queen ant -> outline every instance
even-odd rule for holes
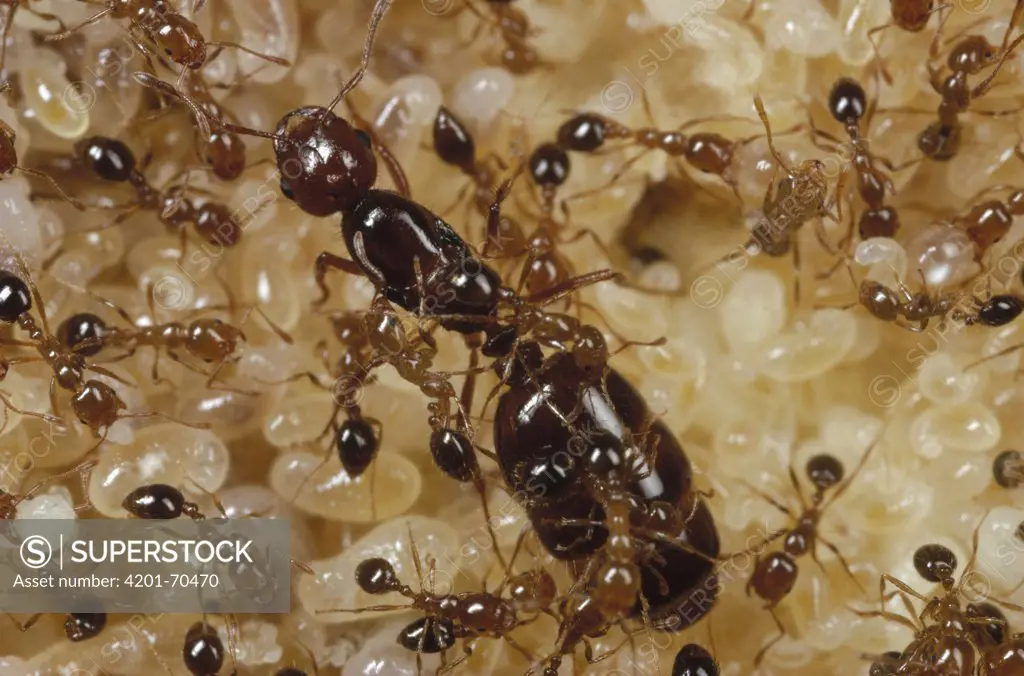
[[[881,617],[911,629],[915,637],[902,653],[883,657],[878,663],[888,665],[895,674],[916,672],[921,669],[939,673],[976,674],[977,656],[988,652],[992,659],[990,664],[999,664],[998,652],[990,650],[1006,632],[1007,622],[995,605],[1018,612],[1024,612],[1024,607],[989,597],[987,603],[963,605],[962,600],[968,596],[965,587],[973,575],[978,546],[980,522],[973,532],[971,556],[958,581],[954,577],[957,566],[956,555],[944,545],[926,544],[918,548],[913,555],[914,568],[924,580],[941,585],[941,594],[926,597],[891,575],[883,574],[879,581],[880,602],[883,609],[874,611],[853,611],[863,617]],[[884,610],[886,600],[898,596],[911,617]],[[915,612],[911,597],[926,604],[920,613]],[[896,590],[887,596],[885,592],[887,582]],[[999,671],[978,673],[1004,673]]]
[[[403,629],[398,636],[398,643],[408,650],[416,653],[417,667],[422,670],[421,654],[440,654],[442,666],[438,673],[449,673],[472,654],[473,642],[466,643],[463,648],[465,654],[453,663],[447,664],[446,651],[455,645],[456,640],[484,637],[499,638],[532,661],[533,657],[508,634],[526,622],[518,618],[519,607],[515,600],[502,598],[499,593],[507,585],[520,588],[528,583],[534,585],[533,578],[511,575],[511,569],[507,568],[498,593],[470,592],[438,594],[433,591],[434,561],[428,557],[428,572],[425,579],[430,580],[431,591],[426,591],[422,564],[411,530],[408,534],[413,563],[420,586],[419,593],[402,583],[393,565],[387,559],[376,557],[362,560],[355,569],[355,581],[363,592],[373,595],[397,593],[411,601],[405,605],[376,605],[353,609],[334,609],[318,610],[317,614],[342,612],[355,613],[414,609],[422,612],[425,616],[414,621]],[[545,588],[553,588],[553,582],[547,576]]]
[[[159,189],[150,184],[143,172],[150,159],[148,154],[139,165],[131,149],[121,140],[103,137],[89,137],[76,143],[75,152],[78,159],[95,176],[105,181],[128,184],[136,191],[135,201],[109,224],[102,227],[115,227],[140,211],[152,211],[169,230],[180,233],[184,250],[187,224],[191,223],[198,234],[211,244],[227,247],[235,246],[241,237],[242,229],[235,221],[229,208],[220,202],[205,200],[197,204],[185,195],[187,184],[172,185]]]
[[[206,424],[185,422],[158,411],[125,414],[126,405],[111,386],[99,380],[85,378],[85,373],[89,371],[125,384],[130,384],[106,368],[87,362],[83,356],[62,345],[59,338],[50,331],[44,305],[37,289],[28,272],[28,267],[20,253],[15,250],[16,257],[29,283],[10,272],[0,270],[0,322],[17,325],[28,334],[28,340],[0,339],[2,345],[34,348],[40,356],[15,358],[6,361],[8,366],[24,363],[43,361],[52,371],[50,386],[50,400],[52,413],[58,414],[57,388],[72,393],[71,406],[78,419],[100,438],[100,444],[105,439],[111,425],[120,420],[158,417],[193,428],[206,429]],[[33,298],[39,309],[41,325],[37,323],[32,314]]]
[[[747,595],[753,593],[763,601],[779,631],[778,635],[761,648],[755,657],[755,667],[759,665],[769,650],[787,633],[776,613],[776,607],[789,595],[798,579],[799,569],[796,559],[808,555],[825,571],[824,567],[818,557],[817,546],[819,542],[835,555],[848,576],[860,587],[846,560],[836,546],[819,533],[819,524],[826,511],[844,494],[866,463],[882,438],[880,432],[849,475],[844,481],[845,470],[841,462],[834,456],[823,454],[813,456],[806,462],[805,473],[815,489],[808,504],[793,467],[789,467],[789,476],[800,504],[799,514],[756,488],[750,488],[775,508],[787,516],[792,524],[771,534],[760,546],[766,545],[784,537],[782,550],[756,556],[753,572],[746,586]]]

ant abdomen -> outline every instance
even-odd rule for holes
[[[246,167],[246,147],[237,135],[229,132],[214,132],[205,141],[205,156],[206,162],[212,169],[215,176],[224,181],[232,181],[240,177]]]
[[[413,652],[428,654],[436,654],[444,652],[454,646],[457,637],[454,623],[447,619],[432,617],[424,617],[414,621],[400,631],[397,641],[402,647]]]
[[[674,659],[671,676],[719,676],[720,672],[718,665],[710,653],[697,644],[687,644],[681,648]]]
[[[62,344],[75,353],[87,357],[96,355],[105,347],[101,341],[107,330],[106,323],[99,317],[90,313],[77,313],[64,320],[58,327],[56,335]]]
[[[126,496],[122,503],[122,507],[132,515],[142,519],[165,520],[178,519],[185,511],[188,504],[180,490],[169,485],[163,484],[151,484],[138,487]]]
[[[336,447],[340,461],[347,474],[351,477],[357,477],[363,474],[372,462],[377,453],[379,445],[376,433],[371,425],[361,418],[348,418],[339,426],[336,438]]]
[[[219,673],[224,661],[225,650],[222,642],[216,630],[210,625],[203,622],[196,622],[187,632],[182,652],[186,668],[195,676],[214,676]]]
[[[64,629],[66,636],[73,642],[80,642],[94,637],[98,635],[106,625],[107,617],[106,613],[71,613],[65,622]]]
[[[449,477],[463,483],[475,480],[480,476],[479,464],[476,458],[476,454],[471,442],[465,435],[457,431],[448,429],[440,429],[433,432],[429,443],[432,456],[437,467]]]
[[[759,560],[751,578],[750,585],[758,597],[773,605],[779,602],[789,594],[796,582],[798,574],[798,567],[792,556],[784,552],[772,552]]]
[[[581,113],[569,119],[560,126],[557,133],[558,145],[567,150],[581,152],[592,152],[603,146],[607,133],[607,123],[601,116],[587,113]]]
[[[131,149],[123,142],[118,139],[96,136],[78,141],[75,145],[75,150],[79,160],[85,164],[90,172],[104,180],[115,182],[125,182],[131,179],[136,167],[135,157]]]
[[[361,561],[357,566],[355,574],[357,585],[366,593],[376,595],[398,590],[401,586],[393,566],[388,560],[381,558],[371,558]]]

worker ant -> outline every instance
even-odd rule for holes
[[[10,272],[0,270],[0,322],[9,324],[16,323],[28,336],[28,340],[0,338],[0,344],[4,345],[34,348],[40,355],[35,357],[18,357],[7,361],[8,366],[39,361],[45,362],[52,370],[50,389],[51,410],[56,414],[60,410],[57,401],[57,387],[72,393],[71,405],[78,419],[103,441],[106,437],[109,427],[119,420],[159,417],[194,428],[206,428],[205,424],[187,423],[160,412],[123,413],[126,405],[111,386],[99,380],[85,378],[85,372],[90,371],[126,384],[120,377],[103,367],[87,362],[83,356],[63,346],[59,338],[50,331],[42,299],[28,272],[28,268],[20,254],[15,250],[16,257],[29,283]],[[39,308],[41,327],[31,315],[33,299]]]
[[[518,620],[518,608],[516,602],[488,592],[467,592],[440,594],[425,589],[422,561],[410,530],[409,539],[413,562],[420,588],[419,593],[402,583],[394,567],[387,559],[376,557],[363,560],[357,566],[355,572],[356,583],[365,593],[374,595],[397,593],[409,599],[411,603],[404,605],[376,605],[353,609],[336,609],[318,610],[317,614],[338,612],[353,613],[413,609],[423,612],[425,616],[414,621],[403,629],[398,636],[398,643],[408,650],[415,652],[418,668],[422,669],[421,654],[441,654],[441,673],[448,673],[472,654],[472,643],[465,644],[463,656],[451,664],[447,664],[446,651],[455,645],[456,640],[483,637],[500,638],[532,661],[533,656],[508,635],[525,622]],[[508,567],[499,591],[508,584],[520,588],[533,580],[520,576],[512,576]],[[433,583],[434,559],[428,558],[426,579]]]
[[[785,630],[774,608],[792,591],[799,574],[797,559],[808,554],[824,570],[817,553],[817,546],[819,542],[836,556],[846,573],[858,584],[847,562],[834,544],[824,538],[819,531],[819,524],[827,509],[842,496],[862,469],[880,441],[881,433],[862,456],[854,470],[844,479],[845,470],[841,462],[833,456],[825,454],[815,455],[808,460],[805,469],[806,475],[815,489],[808,502],[804,495],[794,469],[790,465],[789,476],[800,503],[799,514],[756,488],[751,487],[756,493],[789,518],[793,525],[775,532],[762,543],[762,547],[784,537],[783,549],[758,556],[746,588],[748,596],[752,592],[764,601],[779,631],[778,635],[761,648],[754,659],[755,666],[759,665],[767,653],[785,634]]]
[[[511,0],[484,0],[485,10],[478,9],[474,0],[465,0],[465,6],[482,21],[469,40],[474,41],[483,29],[488,26],[495,28],[502,39],[503,45],[501,56],[501,64],[508,71],[517,75],[524,75],[545,64],[540,58],[536,50],[529,42],[529,38],[537,33],[531,26],[526,13],[514,6]]]
[[[90,473],[97,463],[94,459],[82,463],[71,469],[40,481],[24,492],[20,493],[8,492],[0,488],[0,520],[10,520],[16,517],[18,505],[32,498],[42,489],[52,484],[63,480],[73,475],[79,475],[86,496]],[[75,512],[84,511],[91,508],[91,504],[87,503],[75,508]]]
[[[926,544],[918,548],[912,557],[915,570],[924,580],[941,585],[941,593],[930,598],[917,592],[905,583],[887,574],[881,575],[879,587],[880,603],[884,609],[886,600],[898,596],[911,617],[884,610],[854,612],[863,617],[881,617],[907,627],[914,632],[914,639],[902,653],[885,657],[878,663],[894,666],[894,673],[903,673],[908,669],[924,669],[938,673],[974,674],[978,655],[988,652],[994,663],[998,663],[997,653],[990,652],[991,644],[1006,631],[1006,621],[995,605],[1019,612],[1024,611],[1024,607],[988,597],[988,603],[963,606],[962,599],[968,596],[966,586],[973,577],[978,545],[980,522],[973,533],[971,556],[958,581],[954,577],[958,563],[954,553],[941,544]],[[915,613],[911,597],[926,604],[920,613]],[[896,588],[890,596],[885,594],[887,583]]]
[[[105,181],[129,184],[136,192],[135,201],[104,228],[117,226],[140,211],[153,211],[169,230],[180,233],[184,250],[187,224],[192,224],[198,234],[211,244],[227,247],[235,246],[241,237],[242,229],[232,216],[231,210],[224,204],[209,200],[196,204],[185,193],[188,184],[173,184],[159,190],[150,184],[143,172],[150,158],[148,154],[138,166],[132,150],[121,140],[98,136],[84,139],[76,143],[75,152],[78,159],[95,176]],[[118,209],[123,207],[118,205],[104,208]]]

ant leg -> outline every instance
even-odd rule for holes
[[[1024,348],[1024,343],[1020,343],[1003,349],[993,354],[971,363],[964,367],[965,372],[988,361],[993,360],[1020,350]]]
[[[261,379],[257,379],[258,383],[268,386],[274,386],[291,383],[306,378],[315,386],[326,391],[331,391],[332,388],[321,383],[318,376],[310,371],[303,371],[283,379],[275,381],[266,381]]]
[[[842,555],[837,546],[819,535],[817,539],[831,551],[837,558],[847,574],[855,583],[862,593],[867,592],[854,575],[846,558]],[[816,549],[812,551],[812,556],[824,572],[823,566],[818,559],[817,553]]]
[[[526,297],[526,301],[544,306],[555,303],[578,290],[604,281],[614,280],[619,283],[625,282],[622,274],[609,269],[604,269],[570,278],[553,286]]]
[[[64,420],[55,416],[48,414],[23,410],[15,406],[5,393],[0,392],[0,402],[3,403],[7,410],[22,416],[29,416],[42,419],[52,424],[56,424],[65,425]],[[6,412],[5,419],[4,427],[6,427]]]
[[[206,45],[220,48],[227,47],[234,48],[259,58],[275,64],[287,67],[292,66],[291,62],[283,58],[258,52],[235,42],[225,41],[207,41]]]
[[[881,54],[880,46],[875,37],[878,34],[894,26],[896,26],[892,21],[868,30],[867,36],[872,48],[874,54],[873,63],[879,63],[878,70],[887,85],[892,86],[893,82],[892,76],[885,64],[886,63]]]
[[[150,411],[146,412],[129,414],[119,414],[118,419],[132,419],[159,418],[194,429],[210,429],[210,423],[190,423],[164,413],[157,411]]]
[[[17,169],[24,174],[36,177],[49,182],[62,198],[75,208],[82,211],[86,210],[86,206],[80,201],[66,193],[53,177],[41,171],[24,167],[19,165]]]
[[[763,101],[759,95],[755,95],[754,100],[755,107],[765,129],[765,133],[770,151],[778,166],[785,170],[788,174],[792,174],[793,170],[777,150],[774,145],[770,123],[765,109]]]
[[[171,85],[158,78],[153,74],[142,71],[133,72],[133,77],[140,85],[150,88],[163,95],[180,100],[188,106],[192,112],[200,136],[208,139],[211,135],[210,120],[212,116],[189,96],[177,90]],[[231,125],[223,125],[219,126],[227,127]]]
[[[353,261],[349,260],[328,252],[323,252],[316,258],[315,269],[315,281],[322,294],[321,298],[314,302],[314,305],[318,307],[323,305],[329,297],[330,293],[324,281],[327,272],[330,267],[339,270],[345,273],[360,276],[365,276],[360,267]]]
[[[374,41],[380,23],[386,13],[389,9],[393,0],[376,0],[368,26],[367,34],[365,38],[359,67],[350,79],[343,86],[337,95],[326,107],[326,112],[331,112],[362,79],[368,67]]]
[[[24,623],[18,622],[14,617],[14,616],[8,613],[3,614],[17,627],[20,632],[28,632],[44,615],[44,613],[35,613]]]
[[[491,242],[500,247],[501,241],[500,231],[501,223],[501,205],[509,196],[514,178],[502,182],[496,190],[494,200],[489,207],[487,217],[487,237],[483,249],[484,253],[486,253]]]
[[[595,188],[585,190],[566,197],[564,201],[567,202],[574,201],[586,197],[602,193],[612,188],[628,171],[633,166],[649,153],[653,151],[649,147],[645,149],[622,164],[612,177],[604,184]]]
[[[368,122],[360,115],[351,102],[346,99],[345,103],[354,120],[358,124],[359,128],[371,138],[373,148],[381,157],[389,174],[394,182],[397,192],[404,197],[411,198],[411,191],[408,179],[397,158],[378,135],[372,124]]]
[[[794,295],[794,305],[799,308],[801,293],[801,261],[799,241],[799,237],[795,235],[792,239],[792,247],[794,271],[793,291]]]
[[[767,609],[779,630],[779,634],[775,637],[756,654],[754,661],[755,668],[759,666],[767,652],[786,635],[786,631],[775,611],[774,606],[769,606]]]
[[[121,377],[109,370],[100,366],[93,364],[88,364],[84,369],[112,379],[130,387],[136,387],[136,384]]]
[[[42,42],[52,42],[64,39],[73,33],[89,25],[96,23],[104,17],[111,13],[113,9],[109,7],[102,10],[74,27],[56,33],[46,34],[39,36]],[[12,16],[14,12],[12,9],[8,16],[6,21],[2,38],[6,48],[6,42],[10,29]]]

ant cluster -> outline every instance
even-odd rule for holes
[[[430,68],[431,54],[402,44],[401,21],[417,23],[389,0],[374,0],[354,70],[326,105],[287,98],[278,121],[236,105],[224,89],[258,90],[253,72],[227,87],[222,80],[248,58],[290,72],[275,43],[299,38],[282,34],[252,46],[233,40],[246,19],[230,3],[106,0],[73,21],[21,1],[6,2],[0,66],[14,119],[0,122],[0,175],[18,171],[57,191],[57,207],[90,224],[27,252],[19,227],[0,228],[0,378],[4,428],[46,424],[91,438],[53,475],[0,491],[0,517],[11,519],[54,484],[80,475],[86,500],[74,512],[100,511],[97,496],[124,484],[121,476],[97,476],[129,431],[156,420],[230,441],[239,476],[255,476],[242,452],[258,445],[248,419],[288,409],[293,391],[328,405],[301,437],[324,457],[289,496],[270,491],[273,507],[240,506],[190,477],[156,479],[139,451],[137,482],[114,497],[125,518],[206,520],[214,512],[234,519],[274,511],[304,522],[303,501],[332,491],[370,501],[371,522],[403,525],[398,514],[378,515],[409,487],[382,470],[396,438],[424,451],[410,471],[438,471],[414,510],[449,502],[484,524],[488,561],[449,590],[435,585],[443,563],[424,546],[434,535],[411,528],[346,560],[347,570],[296,563],[306,585],[348,584],[350,594],[380,601],[305,608],[301,621],[269,622],[301,635],[272,668],[276,676],[307,676],[328,670],[320,623],[370,623],[367,614],[405,613],[386,658],[421,671],[543,674],[623,672],[715,676],[733,662],[758,669],[786,645],[845,673],[1003,676],[1024,673],[1024,640],[1006,616],[1024,608],[996,594],[977,600],[972,580],[995,557],[976,527],[971,557],[958,579],[956,554],[943,544],[925,543],[912,554],[913,568],[939,590],[929,595],[882,569],[906,561],[870,561],[868,544],[850,557],[838,513],[866,523],[854,500],[893,465],[937,481],[938,471],[922,460],[894,460],[890,430],[908,428],[939,446],[978,451],[939,423],[967,418],[971,433],[987,426],[982,414],[922,381],[920,400],[935,403],[936,430],[889,424],[906,411],[888,411],[883,429],[852,463],[833,436],[805,459],[802,474],[784,457],[794,500],[780,499],[761,484],[779,471],[779,453],[762,449],[731,469],[722,451],[739,437],[714,421],[759,418],[759,411],[728,411],[775,397],[807,400],[808,413],[793,412],[788,444],[818,408],[797,374],[762,387],[748,361],[763,350],[767,362],[789,349],[783,339],[720,360],[710,377],[773,392],[733,401],[729,384],[698,407],[708,419],[690,429],[673,418],[676,371],[649,365],[683,350],[676,336],[620,335],[613,298],[673,316],[665,325],[697,324],[688,289],[651,288],[618,267],[619,250],[656,252],[647,258],[668,266],[669,248],[611,239],[595,204],[661,159],[670,163],[675,201],[713,201],[721,214],[752,213],[737,248],[697,271],[743,272],[749,261],[792,275],[792,291],[767,308],[768,290],[748,306],[748,327],[781,316],[774,333],[784,335],[788,305],[799,317],[792,340],[825,311],[809,304],[846,286],[845,267],[857,298],[839,311],[915,333],[956,324],[972,337],[1012,324],[1024,311],[1024,296],[1006,288],[997,262],[1024,211],[1024,187],[984,181],[966,204],[934,199],[944,233],[969,243],[959,257],[981,271],[952,285],[934,279],[956,265],[947,241],[908,262],[918,205],[904,198],[907,170],[943,172],[976,151],[972,117],[1007,118],[1022,110],[985,107],[1018,68],[1024,0],[1015,1],[997,45],[950,5],[918,0],[892,0],[890,23],[861,29],[867,66],[830,74],[821,100],[800,100],[788,114],[774,95],[743,90],[748,115],[697,115],[675,126],[656,123],[647,87],[640,96],[644,123],[609,109],[560,112],[546,142],[521,142],[544,122],[495,114],[484,124],[469,106],[437,103],[428,113],[426,156],[413,158],[407,138],[359,115],[355,101],[381,86],[389,69]],[[32,48],[86,54],[93,35],[122,32],[140,59],[131,79],[144,93],[118,129],[99,120],[65,145],[46,138],[40,164],[24,165],[17,134],[39,116],[28,109],[26,59]],[[451,0],[431,31],[468,26],[481,63],[495,62],[525,87],[568,70],[533,5],[515,0]],[[811,574],[815,562],[851,626],[894,625],[908,640],[903,648],[876,652],[845,646],[832,663],[794,609]],[[196,676],[248,673],[235,616],[223,616],[228,641],[205,614],[178,637],[181,668]],[[167,304],[162,287],[190,276],[186,251],[218,246],[213,275],[227,302],[206,294]],[[870,143],[876,118],[928,114],[934,120],[913,135],[913,157],[897,164]],[[893,65],[913,50],[915,35],[930,38],[921,62],[929,88],[920,107],[894,95]],[[733,631],[720,654],[711,627],[744,594],[762,607],[765,622]],[[743,494],[778,511],[787,522],[736,547],[751,526],[736,517]],[[254,183],[273,186],[271,221],[254,228],[230,204]],[[1002,501],[1023,483],[1020,452],[1007,450],[984,462]],[[970,369],[1020,350],[1008,332],[990,340],[984,357],[945,377],[948,391],[978,386]],[[94,644],[113,620],[101,612],[62,616],[65,642]],[[106,269],[72,278],[57,264],[85,241],[87,264],[108,256]],[[458,220],[436,202],[429,187],[447,181],[467,208]],[[299,31],[300,1],[266,0],[267,12]],[[766,39],[753,4],[745,14],[715,19]],[[771,177],[749,205],[753,159]],[[10,617],[19,632],[40,631],[42,615]],[[484,144],[519,132],[508,157]],[[1002,149],[1003,164],[1024,159],[1024,143]],[[856,272],[873,251],[889,252],[866,275]],[[825,260],[810,297],[803,272]],[[715,326],[704,346],[701,360],[721,349]],[[340,241],[326,251],[318,234],[334,227]],[[878,573],[878,608],[862,583]],[[345,549],[374,534],[345,530]],[[203,404],[183,407],[186,389],[199,391]],[[17,389],[36,379],[49,398]],[[308,554],[337,553],[319,537]],[[172,674],[160,649],[146,655]],[[309,487],[333,463],[333,480]],[[805,140],[806,157],[782,144]],[[586,241],[600,253],[589,259],[580,253]],[[382,188],[380,162],[395,189]],[[34,192],[28,206],[53,196]],[[840,354],[831,366],[857,362]],[[700,623],[709,637],[693,642]]]

